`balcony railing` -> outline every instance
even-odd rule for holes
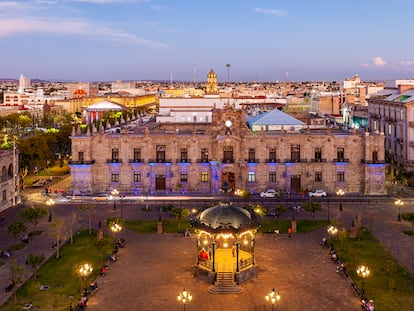
[[[144,160],[142,159],[129,159],[129,163],[144,163]]]
[[[71,160],[70,159],[69,164],[76,165],[90,165],[95,163],[95,160],[82,160],[74,161],[76,160]]]
[[[270,158],[272,159],[265,159],[265,163],[280,163],[280,159],[274,158]]]
[[[327,162],[327,159],[321,158],[314,158],[316,159],[311,159],[311,162]]]
[[[252,158],[244,160],[249,163],[260,163],[260,160],[259,159],[255,159]]]
[[[122,163],[122,159],[107,159],[107,163]]]
[[[222,159],[222,163],[234,163],[234,159]]]
[[[202,159],[198,159],[196,160],[198,164],[199,163],[206,163],[210,162],[210,159],[204,158]]]
[[[287,163],[306,163],[308,162],[307,159],[284,159],[284,162]]]
[[[385,164],[385,160],[369,160],[361,159],[361,163],[368,164]]]
[[[172,163],[172,160],[170,159],[166,159],[160,158],[158,159],[149,159],[149,163]]]
[[[335,158],[334,157],[333,162],[349,162],[349,159],[343,158]]]
[[[176,159],[176,163],[191,163],[191,159]]]

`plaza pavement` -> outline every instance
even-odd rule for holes
[[[276,240],[274,235],[261,235],[257,237],[256,256],[259,269],[258,277],[242,285],[244,291],[238,295],[217,295],[207,294],[208,284],[192,276],[195,259],[195,242],[193,238],[184,239],[180,234],[142,235],[125,231],[123,234],[127,240],[127,247],[121,250],[120,259],[111,268],[107,276],[99,281],[100,289],[90,301],[89,310],[181,310],[175,297],[184,286],[193,293],[193,300],[186,310],[271,310],[264,300],[264,295],[273,288],[281,293],[280,310],[359,310],[358,300],[348,281],[336,273],[336,267],[330,260],[325,249],[321,248],[318,244],[322,236],[327,236],[324,228],[311,233],[295,235],[290,239],[282,235],[280,240]],[[395,209],[384,206],[370,206],[348,205],[344,201],[344,211],[340,213],[331,207],[331,218],[338,218],[348,230],[352,220],[358,212],[362,214],[362,224],[367,227],[371,227],[376,237],[388,248],[398,261],[414,273],[414,238],[403,234],[401,230],[413,230],[408,222],[397,223],[395,216]],[[11,258],[23,265],[28,253],[43,254],[48,258],[54,253],[50,248],[54,238],[47,234],[49,228],[46,216],[38,225],[38,229],[46,231],[44,235],[35,237],[24,249],[15,252]],[[0,213],[0,242],[1,249],[16,243],[5,230],[8,224],[18,220],[16,213],[21,207],[15,207]],[[10,293],[5,293],[4,288],[9,284],[10,276],[9,264],[11,260],[6,260],[6,264],[0,267],[0,306],[10,297]],[[107,214],[115,213],[109,205],[102,205],[93,220],[95,227]],[[124,211],[126,218],[157,217],[146,213],[141,213],[131,206],[126,206]],[[54,216],[67,217],[73,206],[55,206]],[[35,272],[27,265],[24,278],[26,280]],[[302,212],[297,218],[311,218],[310,214]],[[404,211],[413,212],[413,207],[407,205]],[[316,216],[322,218],[327,216],[321,212]],[[284,217],[291,217],[288,212]],[[39,196],[39,200],[46,199]]]

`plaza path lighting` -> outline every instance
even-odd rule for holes
[[[342,201],[341,197],[344,196],[345,193],[343,189],[339,189],[336,193],[338,197],[339,195],[340,199],[339,211],[342,211],[343,209],[342,205]]]
[[[48,222],[51,222],[52,220],[52,208],[55,203],[55,201],[51,198],[49,198],[46,202],[47,207],[48,205],[49,211],[49,217]]]
[[[183,310],[186,310],[186,304],[192,300],[192,296],[191,293],[184,288],[178,295],[177,298],[179,302],[179,303],[183,304]]]
[[[119,191],[117,189],[113,189],[111,192],[111,193],[113,200],[113,210],[116,210],[116,196],[120,195],[119,194]]]
[[[273,287],[272,289],[265,297],[266,301],[272,304],[272,311],[274,310],[274,307],[277,302],[279,302],[281,297],[280,296],[279,292],[275,292],[275,290]]]
[[[82,279],[86,281],[90,274],[92,273],[93,269],[92,265],[87,263],[83,264],[82,264],[79,266],[78,273],[80,277],[80,290],[82,294]]]
[[[122,226],[117,223],[115,223],[111,225],[110,229],[113,233],[113,238],[115,241],[115,235],[122,230]]]
[[[332,225],[328,227],[327,231],[329,235],[334,236],[338,233],[338,229],[334,226]]]
[[[365,278],[369,276],[370,275],[370,271],[368,267],[364,265],[360,265],[362,266],[358,266],[357,272],[358,276],[362,278],[362,292],[364,295],[364,282]]]
[[[397,221],[400,222],[401,222],[401,206],[405,204],[404,203],[399,197],[394,203],[396,207],[397,205],[398,209],[398,214]]]

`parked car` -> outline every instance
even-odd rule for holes
[[[308,195],[310,197],[326,197],[327,195],[328,194],[324,191],[319,189],[320,190],[316,190],[313,192],[309,192]]]
[[[263,192],[260,192],[260,197],[265,198],[274,197],[278,197],[280,196],[280,192],[274,189],[269,189]]]

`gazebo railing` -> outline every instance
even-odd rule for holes
[[[213,266],[212,261],[206,260],[202,260],[204,261],[200,261],[199,264],[200,265],[207,268],[207,269],[212,270],[213,270]],[[216,270],[215,268],[216,271],[217,269],[217,263],[215,263]]]

